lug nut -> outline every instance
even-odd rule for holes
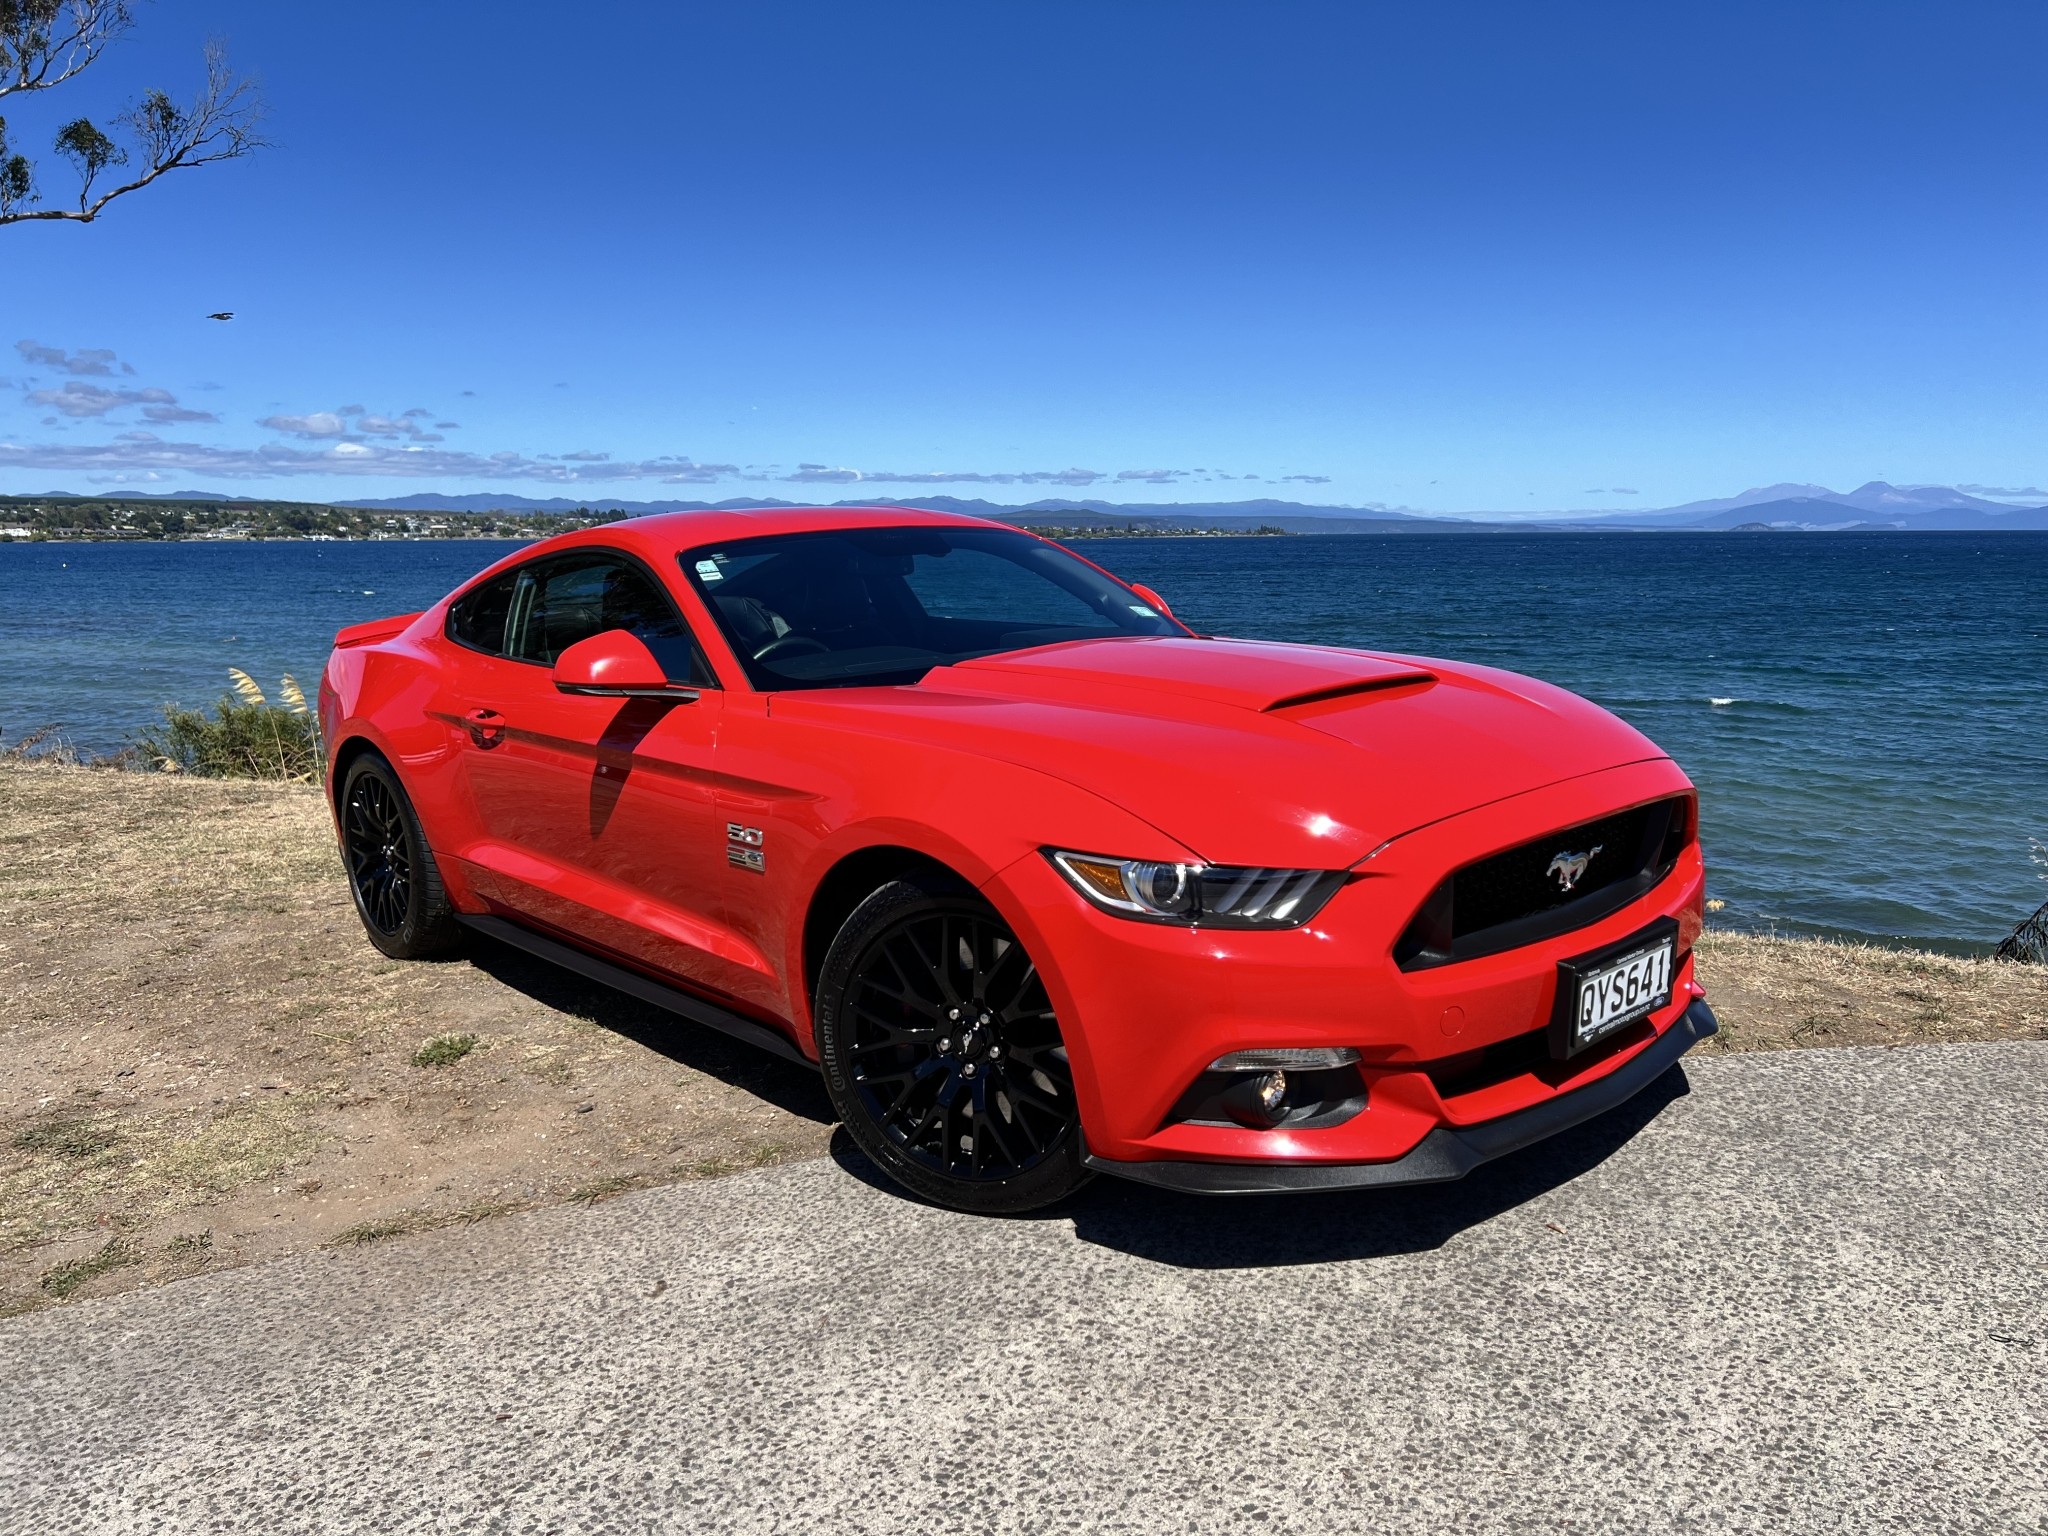
[[[956,1007],[949,1010],[948,1015],[949,1020],[957,1021],[961,1015],[961,1010]]]
[[[950,1038],[941,1038],[937,1043],[937,1049],[939,1053],[944,1054],[950,1051],[952,1043]]]
[[[973,1077],[977,1070],[976,1065],[970,1062],[965,1065],[962,1070],[964,1076]]]

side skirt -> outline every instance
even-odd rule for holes
[[[494,916],[457,913],[458,921],[472,930],[768,1052],[782,1058],[816,1070],[818,1064],[810,1060],[791,1039],[780,1032],[681,989],[653,979],[512,921]]]

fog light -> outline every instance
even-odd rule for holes
[[[1283,1110],[1288,1086],[1285,1071],[1275,1070],[1264,1074],[1257,1079],[1254,1088],[1255,1099],[1259,1106],[1266,1114],[1277,1118]]]
[[[1286,1073],[1280,1070],[1243,1073],[1217,1096],[1216,1102],[1232,1121],[1251,1129],[1270,1129],[1282,1123],[1288,1112],[1287,1097],[1289,1085]]]
[[[1309,1071],[1333,1069],[1354,1065],[1360,1061],[1360,1052],[1353,1048],[1268,1048],[1233,1052],[1217,1059],[1210,1066],[1209,1071]]]

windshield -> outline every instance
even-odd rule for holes
[[[932,668],[979,656],[1070,640],[1119,636],[1184,635],[1187,631],[1128,590],[1056,545],[1019,533],[983,528],[894,527],[845,529],[758,537],[690,551],[680,557],[683,572],[701,594],[757,690],[914,683]]]

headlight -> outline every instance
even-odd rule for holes
[[[1046,855],[1084,897],[1102,909],[1133,920],[1228,928],[1294,928],[1309,921],[1345,881],[1345,872],[1134,861],[1049,849]]]

